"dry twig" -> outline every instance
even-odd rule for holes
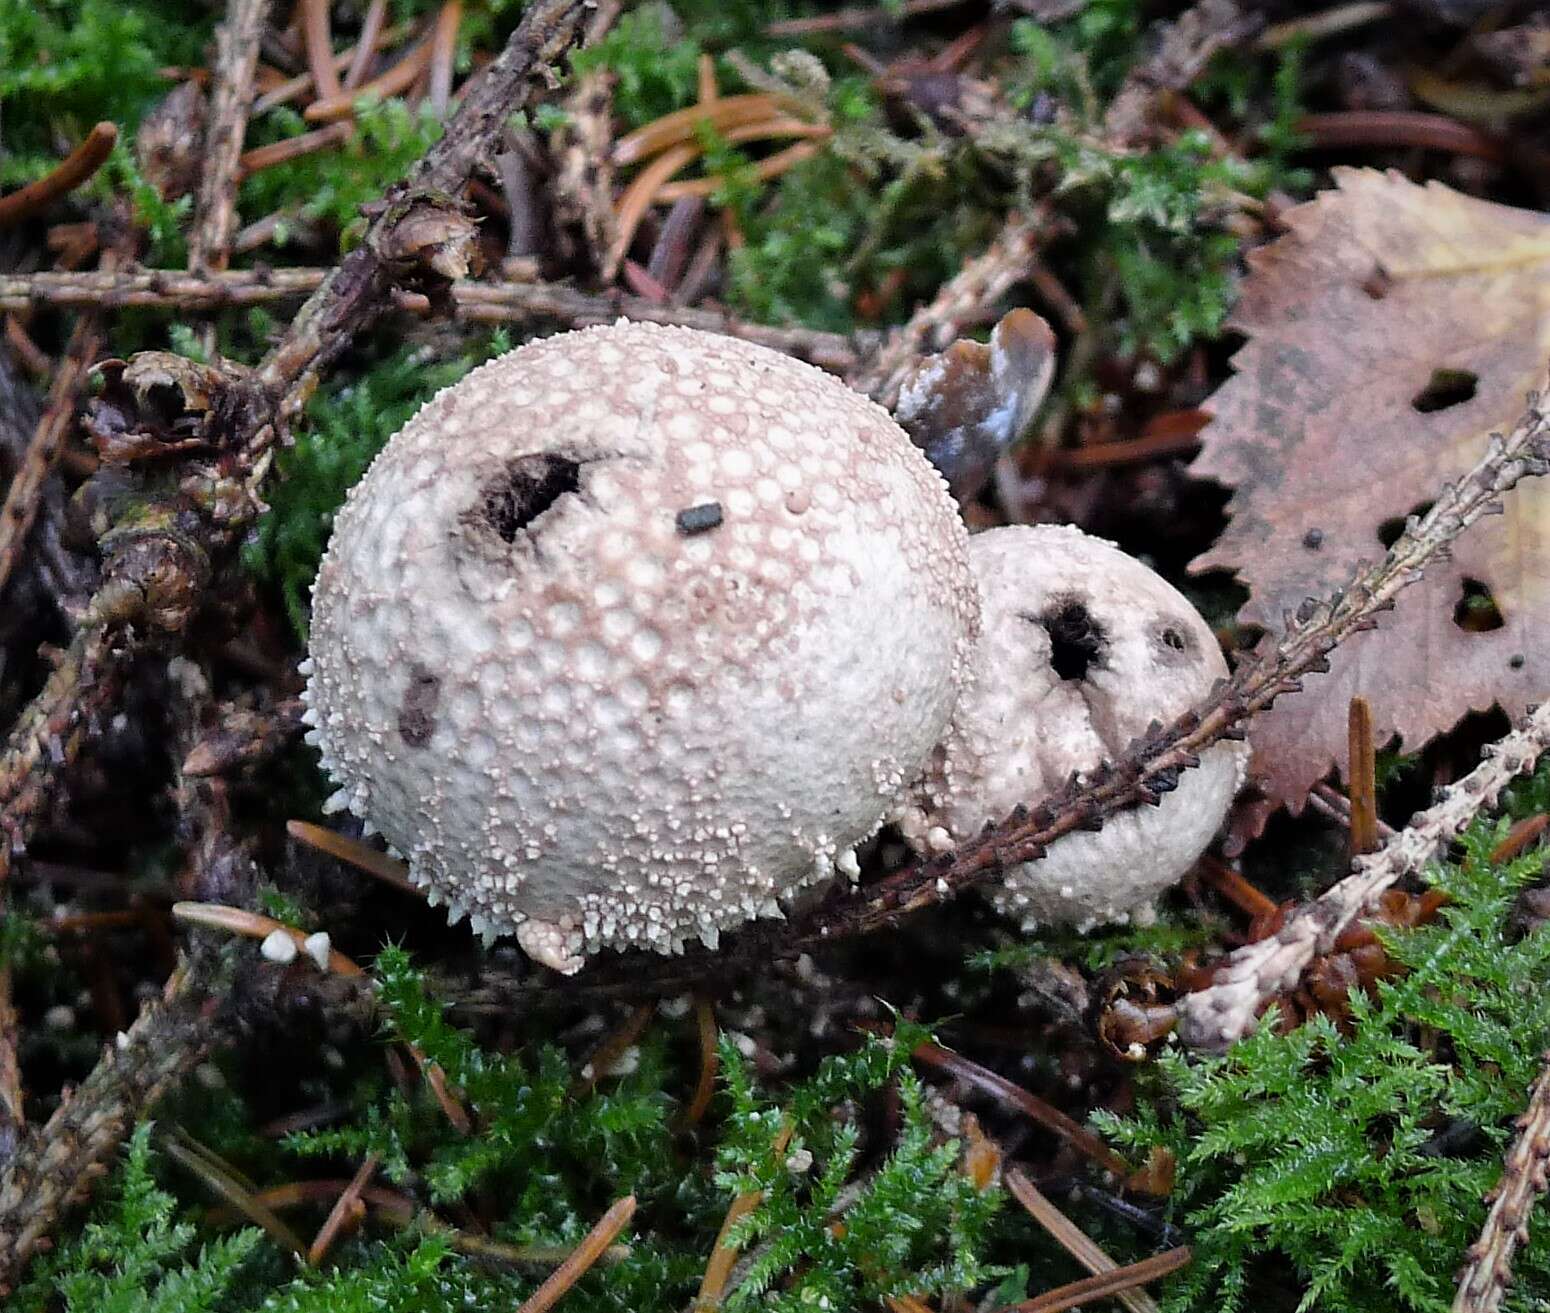
[[[1252,1028],[1259,1011],[1275,994],[1294,987],[1313,958],[1331,951],[1344,928],[1383,891],[1404,875],[1416,873],[1435,857],[1440,847],[1465,829],[1481,810],[1491,805],[1512,779],[1530,768],[1550,744],[1550,702],[1536,708],[1520,728],[1486,749],[1482,762],[1378,851],[1353,861],[1353,873],[1289,917],[1276,935],[1234,951],[1219,969],[1213,985],[1184,997],[1179,1006],[1179,1032],[1184,1042],[1196,1048],[1222,1049]]]
[[[20,1143],[14,1156],[0,1166],[0,1294],[14,1287],[24,1262],[46,1241],[63,1212],[106,1168],[107,1162],[136,1120],[193,1070],[221,1038],[221,1032],[204,1013],[210,974],[196,966],[180,970],[170,982],[164,1000],[145,1005],[135,1023],[109,1046],[90,1075],[66,1097],[47,1123]]]
[[[229,14],[218,30],[214,88],[204,149],[204,163],[189,246],[188,269],[196,274],[226,269],[231,243],[237,224],[235,202],[242,150],[254,88],[254,75],[270,0],[233,0]]]
[[[1492,1203],[1479,1239],[1469,1250],[1459,1278],[1451,1313],[1496,1313],[1511,1282],[1511,1265],[1516,1248],[1528,1240],[1530,1219],[1537,1198],[1544,1194],[1550,1181],[1550,1053],[1546,1054],[1541,1072],[1531,1092],[1527,1108],[1517,1122],[1519,1133],[1507,1151],[1502,1179],[1488,1197]]]
[[[100,346],[100,318],[96,311],[87,311],[77,322],[54,376],[47,403],[23,461],[9,483],[0,513],[0,596],[3,592],[40,508],[43,486],[58,457],[74,415],[78,393],[87,372],[96,359]]]
[[[720,310],[669,305],[618,293],[586,293],[557,283],[453,281],[447,289],[452,313],[465,321],[486,323],[552,321],[574,326],[611,322],[618,318],[689,327],[752,341],[836,371],[854,369],[878,341],[875,334],[846,335],[816,330],[749,323]],[[19,310],[39,302],[65,307],[133,307],[185,312],[270,303],[312,295],[322,284],[328,272],[319,268],[281,268],[230,271],[202,278],[177,272],[152,270],[94,271],[0,276],[0,310]],[[399,294],[395,303],[400,310],[423,315],[431,310],[427,299],[417,294]]]

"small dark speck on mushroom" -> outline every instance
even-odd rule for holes
[[[723,511],[719,502],[708,502],[690,507],[678,512],[675,521],[677,531],[684,536],[693,536],[719,527],[723,522]]]
[[[439,700],[440,678],[416,662],[411,668],[409,680],[400,707],[397,726],[401,738],[407,746],[419,748],[428,744],[436,728],[435,711]]]
[[[1305,534],[1302,541],[1304,547],[1309,550],[1318,550],[1322,545],[1324,538],[1324,532],[1318,528],[1310,528]]]

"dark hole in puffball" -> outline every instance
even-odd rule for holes
[[[483,497],[483,515],[489,525],[505,543],[513,543],[521,532],[547,511],[564,495],[578,492],[580,464],[572,459],[553,453],[541,452],[521,456],[508,463],[503,473],[485,487]]]
[[[1037,620],[1049,636],[1051,648],[1051,665],[1061,680],[1084,680],[1091,666],[1100,658],[1106,641],[1105,630],[1078,597],[1057,598]]]

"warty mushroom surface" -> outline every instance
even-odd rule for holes
[[[1074,527],[1045,525],[993,528],[970,539],[970,558],[982,595],[982,635],[974,657],[973,685],[960,700],[947,733],[898,822],[909,844],[923,854],[947,851],[1022,804],[1035,805],[1077,774],[1119,757],[1153,721],[1168,723],[1202,699],[1229,669],[1209,626],[1185,597],[1141,562]],[[1139,806],[1106,819],[1101,831],[1072,833],[1055,841],[1043,858],[1016,867],[988,891],[998,908],[1028,929],[1051,922],[1079,927],[1150,916],[1154,898],[1181,878],[1215,836],[1244,777],[1250,752],[1243,742],[1222,742],[1208,749],[1158,806]]]
[[[512,932],[531,957],[568,972],[596,949],[640,944],[667,951],[779,909],[781,897],[856,863],[852,850],[894,809],[945,728],[977,639],[978,597],[967,563],[967,538],[942,480],[885,411],[817,369],[751,344],[696,331],[623,323],[538,340],[481,367],[433,399],[391,440],[342,508],[314,590],[307,714],[326,769],[341,786],[330,802],[369,820],[408,861],[412,878],[486,936]]]

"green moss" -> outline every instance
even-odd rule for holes
[[[1137,1117],[1099,1116],[1100,1125],[1120,1143],[1138,1148],[1165,1144],[1178,1161],[1178,1188],[1169,1202],[1171,1218],[1188,1229],[1196,1258],[1167,1290],[1169,1310],[1252,1308],[1295,1273],[1300,1309],[1362,1310],[1366,1313],[1448,1309],[1455,1273],[1485,1216],[1484,1194],[1500,1176],[1503,1152],[1550,1040],[1550,994],[1542,987],[1550,962],[1550,931],[1521,932],[1513,916],[1517,891],[1540,872],[1542,852],[1494,866],[1487,855],[1505,832],[1505,821],[1476,824],[1464,842],[1463,860],[1434,869],[1429,880],[1452,900],[1434,924],[1383,938],[1407,974],[1352,996],[1348,1027],[1321,1016],[1281,1036],[1271,1019],[1220,1059],[1194,1059],[1170,1053]],[[1541,1229],[1516,1261],[1511,1307],[1526,1308],[1550,1293],[1550,1242]]]

